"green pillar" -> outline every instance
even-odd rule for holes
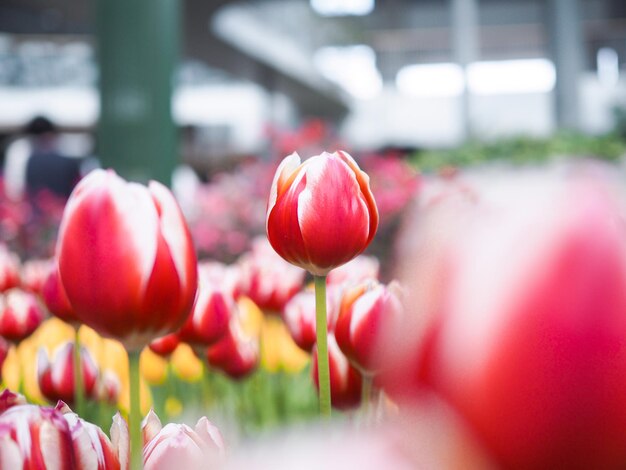
[[[104,167],[111,167],[128,179],[143,181],[154,179],[170,185],[171,173],[178,160],[177,132],[172,119],[171,102],[174,75],[178,58],[180,23],[180,0],[98,0],[97,16],[98,20],[97,45],[100,70],[100,99],[101,109],[97,142],[98,154]]]

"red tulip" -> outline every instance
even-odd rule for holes
[[[111,171],[95,170],[77,185],[67,203],[61,224],[57,249],[61,281],[77,318],[103,335],[120,340],[128,350],[138,350],[153,339],[177,330],[185,321],[193,304],[197,282],[197,268],[195,254],[188,228],[179,207],[168,189],[159,183],[151,182],[147,187],[134,183],[128,183]]]
[[[229,325],[227,333],[216,343],[208,348],[206,354],[207,360],[210,365],[222,371],[233,379],[240,379],[250,374],[257,367],[260,358],[259,354],[259,343],[257,338],[247,336],[242,329],[237,319],[233,319]]]
[[[20,394],[14,393],[8,389],[5,389],[0,395],[0,414],[12,407],[18,405],[22,405],[27,403],[25,397]]]
[[[71,411],[64,402],[59,402],[55,410],[61,413],[63,417],[68,424],[71,438],[76,469],[92,470],[125,470],[126,467],[120,461],[120,450],[115,446],[111,442],[104,432],[97,426],[83,420],[76,414]]]
[[[0,336],[11,342],[18,343],[32,334],[42,322],[44,319],[44,312],[35,295],[17,288],[14,288],[0,295]]]
[[[548,177],[494,180],[480,196],[481,204],[472,209],[443,248],[437,243],[420,246],[407,260],[416,276],[407,279],[414,314],[422,313],[427,325],[421,336],[416,373],[405,367],[405,375],[422,387],[414,392],[432,391],[448,403],[502,468],[538,469],[565,468],[623,468],[626,464],[626,280],[626,238],[623,190],[605,174],[608,170],[595,168],[592,175],[579,169],[556,181]],[[438,285],[430,284],[436,295],[417,288],[432,271],[443,281]],[[417,254],[433,250],[440,251],[439,262],[421,259]],[[410,335],[410,329],[404,328],[402,335]]]
[[[64,321],[70,324],[76,328],[80,326],[80,322],[76,316],[73,310],[61,281],[57,266],[55,265],[49,272],[47,277],[42,287],[41,295],[46,306],[51,314]]]
[[[49,259],[32,259],[34,260],[29,260],[23,263],[21,273],[21,285],[24,289],[39,295],[41,295],[44,284],[54,263]]]
[[[39,469],[50,468],[71,470],[85,467],[77,467],[70,430],[67,422],[59,411],[51,408],[45,408],[32,405],[16,405],[9,408],[0,415],[0,469]]]
[[[290,300],[285,306],[283,313],[283,319],[290,334],[295,343],[302,349],[306,351],[311,352],[317,340],[316,335],[316,315],[315,294],[313,290],[308,289],[299,293]],[[341,294],[342,289],[334,285],[327,285],[327,325],[328,331],[333,331],[338,313]]]
[[[40,348],[37,367],[39,387],[42,393],[49,401],[54,402],[60,400],[70,403],[74,403],[74,393],[75,389],[73,360],[74,350],[74,343],[68,342],[58,347],[51,362],[45,348]],[[87,348],[81,346],[81,366],[85,396],[96,399],[96,384],[99,372],[96,364]]]
[[[287,302],[301,289],[306,273],[284,261],[272,248],[267,239],[263,237],[254,240],[251,251],[241,257],[239,261],[240,269],[240,281],[238,285],[238,294],[247,296],[266,313],[280,314]]]
[[[333,334],[328,335],[328,345],[330,376],[331,403],[334,408],[341,409],[347,409],[355,407],[360,404],[361,398],[362,378],[358,370],[351,366],[348,360],[343,354],[339,348]],[[317,350],[314,348],[312,367],[311,372],[315,385],[319,390],[318,364]]]
[[[4,244],[0,244],[0,293],[20,285],[20,261],[17,255],[9,250]]]
[[[378,212],[369,184],[369,178],[346,152],[339,151],[332,154],[326,153],[311,158],[302,163],[296,152],[285,158],[277,169],[272,186],[267,211],[266,227],[269,241],[278,254],[291,263],[301,267],[316,275],[325,275],[334,268],[346,263],[362,252],[374,237],[378,224]]]
[[[167,358],[173,353],[180,343],[180,341],[176,333],[172,333],[154,340],[148,345],[151,351],[160,356]]]
[[[0,336],[0,383],[2,383],[2,367],[5,360],[8,355],[9,349],[10,349],[10,345],[4,338]]]
[[[399,287],[396,282],[387,286],[374,282],[366,282],[349,290],[343,296],[340,311],[335,328],[335,336],[338,346],[354,366],[364,373],[373,374],[382,366],[378,352],[389,331],[399,324],[403,309],[398,293]]]
[[[176,468],[186,469],[215,468],[220,465],[224,454],[224,443],[220,431],[205,417],[201,417],[193,429],[185,424],[178,424],[170,423],[160,429],[160,423],[157,418],[143,423],[148,425],[144,427],[144,435],[148,438],[143,450],[144,470],[152,470]],[[146,427],[151,428],[146,436]]]
[[[201,348],[212,344],[219,340],[227,331],[229,322],[235,308],[236,308],[233,293],[234,286],[222,288],[221,282],[225,279],[221,274],[226,274],[226,266],[217,263],[210,265],[204,265],[199,278],[197,297],[191,314],[183,326],[177,334],[179,339],[195,348]]]

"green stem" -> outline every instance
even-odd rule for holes
[[[83,379],[83,374],[81,360],[81,345],[79,333],[80,326],[75,326],[75,333],[73,361],[74,383],[74,401],[75,411],[79,416],[84,418],[84,405],[85,399]]]
[[[362,385],[361,404],[363,412],[367,421],[369,418],[370,409],[372,392],[373,377],[365,373],[362,377]]]
[[[131,448],[131,470],[141,470],[143,467],[143,461],[142,457],[143,447],[141,428],[140,391],[140,351],[128,351],[129,363],[129,378],[130,398],[129,425]]]
[[[316,305],[316,327],[317,343],[318,365],[319,399],[320,412],[323,417],[331,417],[331,399],[329,361],[327,341],[327,324],[326,301],[326,276],[314,276]]]

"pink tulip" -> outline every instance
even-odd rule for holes
[[[76,328],[80,326],[80,322],[77,318],[71,305],[60,279],[57,264],[50,270],[41,290],[41,295],[46,306],[51,314],[64,321],[70,324]]]
[[[179,339],[195,348],[200,348],[208,346],[219,340],[226,332],[231,318],[236,307],[233,295],[234,285],[221,287],[227,271],[227,267],[216,262],[211,265],[204,265],[199,277],[197,297],[191,314],[183,326],[177,334]]]
[[[315,294],[313,290],[307,289],[294,296],[285,306],[283,313],[283,319],[290,334],[295,343],[302,349],[306,351],[311,352],[316,342],[316,315]],[[328,331],[333,331],[339,310],[339,306],[342,289],[334,284],[327,287],[327,325]]]
[[[172,333],[162,337],[158,338],[150,342],[149,347],[151,351],[158,355],[166,358],[171,356],[180,343],[180,341],[176,333]]]
[[[361,398],[362,378],[358,370],[351,366],[348,360],[343,354],[338,346],[334,335],[330,334],[328,337],[328,345],[330,376],[331,403],[334,408],[341,409],[347,409],[355,407],[360,404]],[[315,385],[319,390],[318,364],[317,351],[313,350],[313,361],[311,371]]]
[[[328,274],[327,283],[331,285],[354,285],[371,279],[375,280],[379,278],[380,264],[377,258],[370,256],[360,255],[347,263],[333,270]]]
[[[278,254],[291,263],[307,270],[313,274],[323,276],[334,268],[346,263],[361,253],[373,239],[378,226],[378,212],[369,184],[369,178],[346,152],[339,151],[332,154],[326,153],[313,157],[302,163],[296,152],[285,158],[277,169],[272,186],[267,211],[266,227],[269,241]]]
[[[23,289],[41,295],[44,284],[53,266],[53,262],[49,259],[35,259],[26,261],[22,264],[21,277],[21,285]]]
[[[590,468],[617,469],[626,466],[626,257],[625,209],[623,204],[622,175],[613,175],[604,167],[578,167],[560,175],[503,177],[483,187],[478,205],[468,207],[462,223],[447,225],[456,232],[444,242],[416,246],[406,257],[414,277],[407,277],[408,304],[426,326],[413,333],[406,326],[397,337],[406,336],[422,347],[404,364],[405,386],[419,396],[425,391],[434,393],[454,409],[500,468]],[[433,272],[441,284],[430,284],[429,293],[419,286]],[[419,257],[428,252],[439,251],[438,260]],[[432,230],[426,224],[434,218],[420,219],[423,230]]]
[[[63,417],[68,424],[71,438],[76,469],[92,470],[121,470],[126,468],[120,461],[120,452],[118,448],[112,444],[110,440],[99,427],[83,420],[76,414],[71,411],[64,402],[59,402],[55,410],[61,413]]]
[[[74,391],[75,393],[73,358],[74,352],[74,343],[67,342],[57,348],[51,362],[45,349],[41,348],[39,352],[37,369],[39,387],[42,393],[49,401],[54,402],[61,400],[70,404],[74,403]],[[85,396],[96,399],[96,384],[99,372],[96,364],[87,348],[81,346],[81,366]]]
[[[343,297],[340,310],[335,329],[335,336],[338,346],[354,366],[358,368],[363,374],[374,375],[382,365],[378,352],[388,332],[401,323],[403,308],[399,295],[399,286],[395,282],[388,286],[370,281],[348,290]]]
[[[144,470],[172,469],[176,468],[193,470],[198,469],[210,469],[220,466],[224,456],[224,443],[220,431],[205,417],[200,418],[194,429],[184,424],[177,424],[171,423],[161,428],[157,417],[152,413],[144,422],[144,439],[147,441],[143,449]]]
[[[259,308],[268,313],[280,314],[286,303],[301,289],[305,276],[305,272],[291,265],[278,256],[265,237],[255,239],[251,251],[241,257],[239,261],[240,271],[240,281],[238,287],[238,294],[248,296]]]
[[[0,414],[0,469],[36,469],[53,468],[63,470],[71,470],[85,467],[77,467],[70,429],[68,424],[61,413],[55,409],[39,407],[34,405],[15,405]]]
[[[18,343],[32,334],[42,322],[44,319],[44,311],[35,295],[17,288],[14,288],[0,295],[0,336],[11,342]]]
[[[95,170],[77,185],[67,203],[60,228],[57,250],[61,281],[77,318],[103,335],[120,340],[129,351],[138,350],[153,339],[175,331],[184,323],[193,305],[197,282],[197,269],[195,253],[187,226],[179,207],[168,188],[154,181],[146,187],[136,183],[128,183],[111,171]]]
[[[4,244],[0,244],[0,293],[20,285],[20,261],[17,255],[9,250]]]
[[[116,373],[109,369],[105,369],[98,379],[96,387],[96,395],[98,400],[113,405],[117,404],[118,402],[121,391],[121,383],[119,378]]]
[[[0,395],[0,414],[12,407],[18,405],[22,405],[27,403],[25,397],[20,394],[14,393],[8,389],[5,389]]]

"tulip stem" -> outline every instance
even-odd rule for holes
[[[331,417],[331,399],[330,380],[329,361],[327,341],[327,323],[326,300],[326,276],[314,276],[316,305],[316,329],[317,343],[318,365],[319,399],[320,412],[322,416]]]
[[[365,373],[362,377],[361,404],[363,412],[365,416],[366,421],[370,420],[369,419],[370,409],[372,389],[373,381],[373,377]]]
[[[129,384],[130,398],[129,425],[131,448],[131,470],[141,470],[143,467],[143,457],[142,459],[143,446],[141,430],[140,390],[140,351],[128,351],[129,363]]]
[[[75,411],[80,417],[84,418],[84,405],[85,397],[84,392],[83,375],[81,357],[81,345],[79,332],[80,326],[76,326],[75,329],[74,350],[73,359],[74,385],[74,399]]]

